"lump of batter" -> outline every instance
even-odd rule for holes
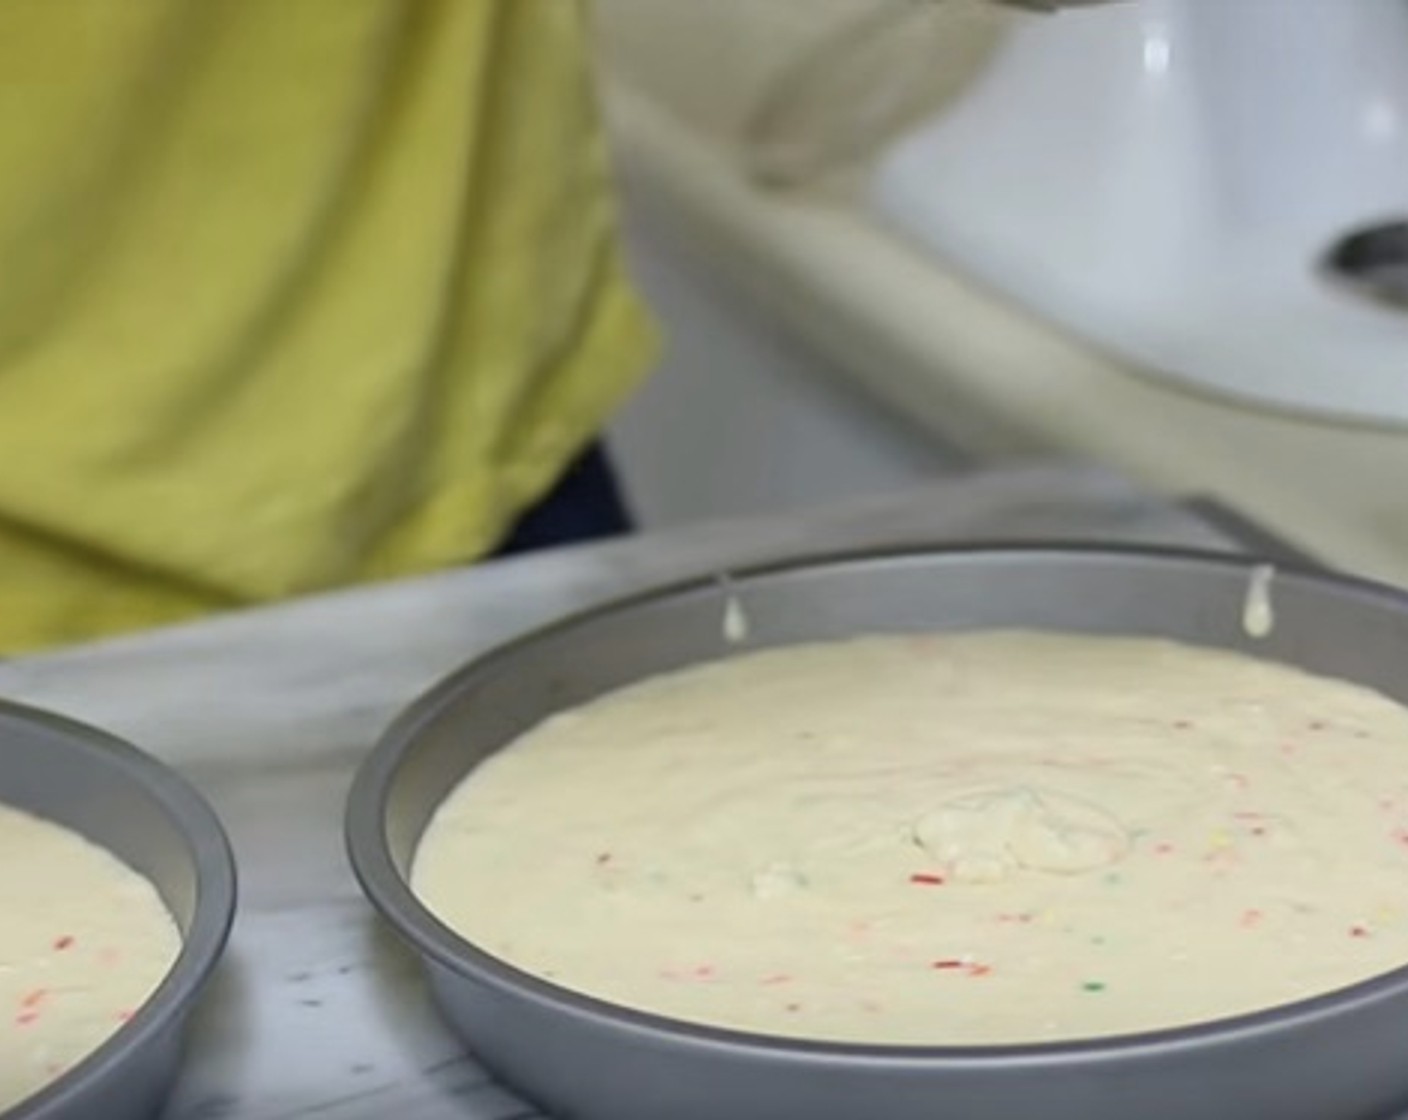
[[[954,799],[920,818],[915,827],[915,840],[957,882],[998,882],[1021,870],[1062,874],[1086,873],[1114,864],[1122,858],[1129,846],[1128,833],[1110,813],[1062,794],[1021,786],[976,793]]]
[[[171,968],[180,950],[180,933],[151,883],[106,851],[67,829],[0,803],[0,961],[0,1112],[14,1106],[63,1074],[106,1041],[144,1003]]]
[[[881,1043],[966,1045],[1096,1037],[1217,1019],[1326,992],[1408,964],[1408,710],[1371,690],[1237,654],[1145,640],[1009,632],[881,637],[752,653],[649,680],[547,721],[473,771],[437,812],[414,860],[413,888],[446,923],[511,964],[587,994],[682,1019],[776,1035]]]

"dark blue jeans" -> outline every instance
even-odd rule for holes
[[[603,445],[592,444],[570,467],[547,496],[520,519],[495,554],[505,556],[630,533],[633,526],[611,463]]]

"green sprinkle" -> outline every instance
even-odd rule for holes
[[[1092,993],[1103,992],[1106,988],[1106,984],[1098,981],[1088,981],[1082,984],[1082,989],[1087,992]]]
[[[1090,940],[1093,945],[1102,945],[1106,944],[1106,938],[1102,935],[1093,935]]]
[[[1118,885],[1123,882],[1123,878],[1122,874],[1115,872],[1110,872],[1104,878],[1104,882],[1108,885]]]

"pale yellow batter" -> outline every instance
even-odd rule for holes
[[[170,969],[180,949],[180,934],[152,884],[107,852],[68,829],[0,804],[0,1019],[0,1113],[41,1089],[100,1046],[142,1005]]]
[[[504,960],[575,990],[683,1019],[780,1035],[884,1043],[973,1044],[1095,1037],[1213,1019],[1315,995],[1408,964],[1408,710],[1367,689],[1233,654],[1140,640],[990,633],[877,638],[746,655],[646,682],[550,720],[475,770],[438,811],[416,854],[414,888],[444,921]]]

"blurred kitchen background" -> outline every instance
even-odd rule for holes
[[[1334,274],[1329,261],[1341,238],[1408,212],[1408,4],[1403,0],[1146,0],[1047,17],[1006,11],[978,0],[597,0],[600,58],[637,275],[670,335],[664,366],[613,427],[612,442],[635,508],[648,528],[720,516],[792,510],[977,469],[1039,461],[1098,463],[1161,492],[1215,496],[1333,564],[1408,584],[1408,313],[1368,284],[1381,261],[1370,251],[1365,274]]]

